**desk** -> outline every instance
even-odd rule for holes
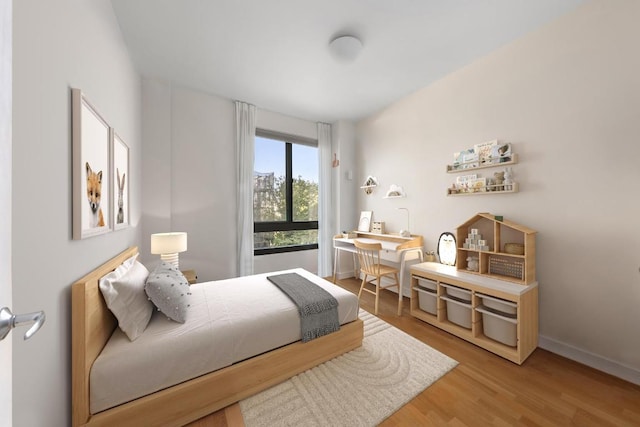
[[[381,261],[385,261],[392,264],[399,264],[400,268],[400,274],[399,299],[402,300],[405,277],[405,264],[410,253],[422,262],[423,260],[423,237],[418,235],[413,235],[410,237],[404,237],[394,234],[381,234],[361,232],[356,232],[356,237],[351,239],[341,237],[341,235],[334,236],[333,243],[335,255],[333,274],[333,281],[335,284],[338,265],[339,253],[341,251],[352,253],[354,258],[354,277],[359,278],[359,274],[356,259],[356,249],[353,243],[355,239],[368,243],[379,243],[383,246],[380,255]]]

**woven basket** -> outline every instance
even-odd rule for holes
[[[524,245],[519,243],[505,243],[504,248],[504,252],[509,254],[518,255],[524,255]]]

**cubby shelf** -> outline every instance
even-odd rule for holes
[[[433,262],[425,262],[411,266],[411,297],[410,314],[414,317],[518,364],[522,364],[538,345],[538,283],[534,282],[526,286],[499,279],[486,274],[481,275],[459,270],[452,266],[447,266]],[[489,327],[484,321],[484,317],[480,311],[483,307],[481,300],[485,295],[503,300],[516,306],[515,345],[512,346],[488,337],[485,333],[485,328]],[[447,301],[442,298],[452,286],[462,289],[471,293],[469,308],[470,328],[466,328],[450,321]],[[436,298],[434,314],[421,309],[419,291],[424,288],[419,284],[422,279],[426,279],[436,287],[431,297]]]
[[[457,253],[457,269],[473,274],[489,276],[524,285],[536,281],[535,263],[536,251],[536,231],[511,221],[502,219],[498,220],[495,215],[487,213],[478,213],[456,229]],[[480,237],[478,240],[484,240],[489,250],[479,250],[475,247],[464,247],[466,241],[472,233],[474,229]],[[523,255],[507,253],[504,248],[506,243],[515,243],[523,245],[524,251]],[[479,265],[477,271],[470,269],[468,258],[477,256]]]

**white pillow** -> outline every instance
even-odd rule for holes
[[[166,262],[161,262],[153,272],[149,274],[145,287],[145,291],[149,298],[158,309],[160,311],[170,319],[179,323],[185,323],[188,309],[190,307],[189,300],[191,294],[189,285],[187,280],[178,268]]]
[[[108,307],[117,319],[119,327],[128,337],[132,341],[138,338],[144,331],[148,324],[153,312],[153,305],[148,299],[144,290],[145,282],[149,274],[149,270],[136,260],[137,254],[126,260],[112,272],[101,278],[99,282],[100,289]]]

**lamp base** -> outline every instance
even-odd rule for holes
[[[170,254],[161,254],[161,260],[163,261],[171,264],[178,269],[179,269],[179,257],[178,253],[172,253]]]

